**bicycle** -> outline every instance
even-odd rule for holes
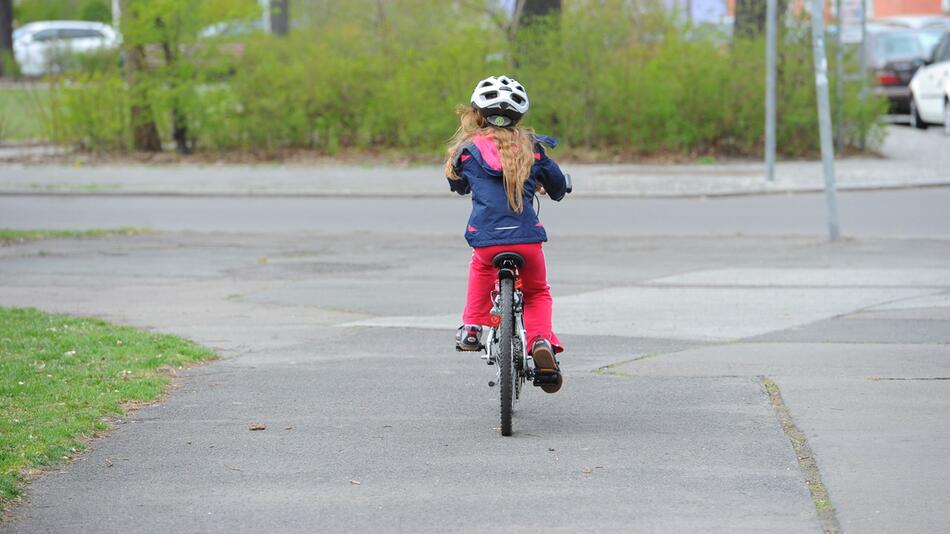
[[[491,295],[492,307],[492,323],[482,347],[487,365],[496,365],[496,380],[488,382],[490,387],[499,386],[501,430],[502,436],[512,436],[512,426],[513,404],[519,400],[523,386],[528,379],[534,386],[559,385],[564,381],[559,371],[541,370],[534,367],[531,355],[527,353],[527,341],[523,318],[524,301],[518,270],[525,265],[524,257],[514,252],[502,252],[494,256],[492,263],[498,271],[498,282]],[[570,175],[565,175],[568,194],[573,190]]]

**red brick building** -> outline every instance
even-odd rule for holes
[[[868,14],[869,18],[876,18],[907,15],[950,15],[950,0],[867,0]],[[729,15],[734,15],[735,0],[727,0],[728,10]],[[794,0],[790,3],[800,9],[810,0]],[[834,4],[834,0],[825,0],[829,8],[829,12]]]
[[[868,13],[870,17],[875,18],[904,15],[927,15],[950,14],[950,1],[946,0],[870,0],[868,7]]]

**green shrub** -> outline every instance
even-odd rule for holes
[[[29,22],[45,20],[70,20],[74,19],[107,22],[111,22],[111,9],[110,0],[22,0],[14,2],[15,20],[21,25]]]
[[[390,149],[436,155],[455,128],[454,108],[467,100],[474,82],[490,74],[508,73],[525,83],[532,100],[527,122],[541,132],[561,137],[567,146],[631,154],[671,153],[750,156],[762,153],[764,112],[764,43],[760,40],[726,42],[714,32],[690,32],[657,2],[565,0],[562,17],[535,20],[509,39],[480,11],[457,3],[434,3],[422,0],[311,2],[312,11],[300,10],[301,27],[286,37],[259,34],[237,39],[244,48],[242,56],[228,53],[216,42],[197,40],[198,24],[185,25],[170,46],[179,52],[174,63],[162,62],[158,43],[168,42],[168,27],[156,29],[152,21],[166,9],[183,13],[193,0],[153,0],[129,31],[155,58],[144,79],[145,95],[164,139],[170,139],[175,122],[186,123],[191,146],[205,150],[269,151],[301,147],[331,154],[343,149]],[[113,107],[131,103],[119,77],[102,60],[62,87],[65,97],[56,101],[63,109],[56,113],[58,140],[97,150],[128,149],[128,115]],[[817,150],[817,119],[809,28],[801,23],[787,29],[780,45],[778,147],[785,156],[813,155]],[[861,105],[852,83],[843,105],[848,140],[877,134],[874,124],[883,110],[878,98]],[[84,91],[115,96],[104,111],[87,109]],[[217,4],[231,5],[240,0],[214,0]],[[207,10],[198,19],[213,21]]]
[[[125,82],[116,72],[99,73],[95,72],[55,83],[50,87],[49,129],[53,140],[64,143],[73,144],[87,150],[96,151],[123,152],[130,149],[129,91]]]

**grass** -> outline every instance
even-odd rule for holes
[[[9,140],[24,141],[42,139],[47,138],[44,119],[49,103],[49,90],[44,87],[28,88],[18,87],[14,88],[0,88],[0,142]]]
[[[50,229],[6,229],[0,228],[0,245],[7,245],[40,239],[59,238],[81,238],[135,235],[149,233],[151,229],[136,227],[122,227],[110,229],[62,230]]]
[[[0,307],[0,511],[20,494],[20,485],[34,472],[63,462],[82,449],[89,438],[108,428],[107,417],[121,415],[128,407],[157,400],[169,386],[174,369],[217,357],[210,350],[174,336],[150,333],[127,327],[115,326],[100,320],[49,314],[33,309]]]

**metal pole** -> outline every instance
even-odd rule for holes
[[[262,21],[263,27],[267,32],[271,32],[271,17],[270,0],[258,0],[259,4],[261,8],[262,16]]]
[[[836,45],[836,97],[835,108],[836,112],[835,121],[835,132],[836,148],[840,154],[844,149],[843,111],[844,99],[844,78],[843,55],[843,42],[842,37],[843,31],[843,27],[842,23],[843,19],[841,11],[842,5],[842,0],[836,0],[836,16],[837,22]]]
[[[766,92],[765,145],[766,173],[768,182],[775,182],[776,136],[776,86],[777,26],[777,0],[768,0],[767,7],[766,31],[767,35],[766,68]]]
[[[834,171],[834,149],[832,141],[832,126],[831,121],[825,45],[823,0],[812,0],[812,31],[816,92],[818,107],[821,153],[824,173],[826,203],[827,201],[829,237],[830,241],[837,241],[839,237],[839,229],[837,211],[836,189]]]

